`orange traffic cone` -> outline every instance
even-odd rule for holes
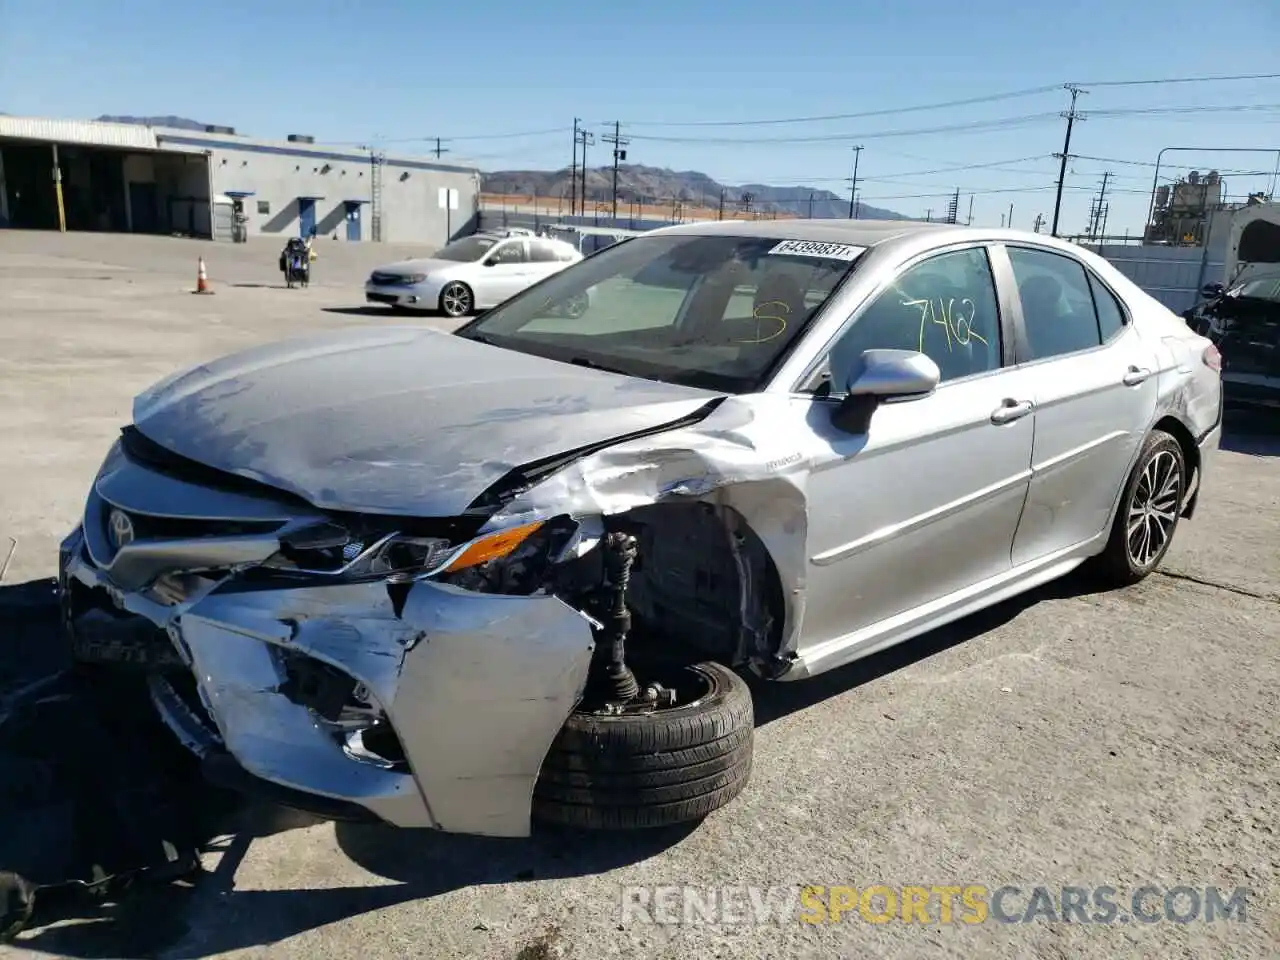
[[[198,260],[197,287],[192,293],[199,294],[211,294],[215,292],[209,287],[206,270],[205,263],[201,256]]]

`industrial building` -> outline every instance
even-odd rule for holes
[[[178,235],[236,242],[255,235],[309,235],[351,241],[421,242],[437,246],[474,231],[478,214],[480,173],[472,167],[432,159],[390,155],[367,148],[318,145],[309,136],[293,135],[281,142],[239,136],[233,128],[212,126],[197,130],[92,121],[60,120],[0,115],[0,228],[106,231]]]

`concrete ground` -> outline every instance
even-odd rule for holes
[[[1126,591],[1095,593],[1073,578],[864,663],[807,682],[759,690],[755,771],[745,795],[695,828],[649,836],[539,836],[527,841],[496,841],[265,817],[208,854],[211,877],[160,919],[177,925],[177,938],[163,955],[177,960],[218,956],[326,957],[770,957],[1269,957],[1280,953],[1280,781],[1280,440],[1229,435],[1196,519],[1182,527],[1162,572]],[[52,575],[57,541],[75,522],[87,485],[137,391],[178,367],[273,338],[340,324],[392,322],[361,311],[360,281],[372,266],[407,254],[387,247],[322,243],[311,290],[280,290],[274,242],[234,246],[165,239],[0,232],[0,455],[0,564],[9,535],[18,541],[5,584]],[[620,915],[622,887],[638,885],[1019,886],[1005,909],[1023,910],[1032,887],[1114,886],[1121,906],[1139,885],[1251,888],[1246,921],[1072,924],[869,923],[855,910],[833,925],[780,921],[661,925]],[[9,954],[104,956],[91,926],[32,931]],[[191,296],[197,255],[205,256],[216,296]]]

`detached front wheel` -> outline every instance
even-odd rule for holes
[[[745,788],[751,773],[754,717],[751,693],[745,681],[728,667],[711,662],[684,667],[675,686],[680,697],[675,707],[630,708],[627,713],[572,713],[565,723],[545,760],[533,795],[533,815],[536,820],[579,828],[617,830],[659,827],[699,820],[733,800]]]

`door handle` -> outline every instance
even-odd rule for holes
[[[1014,421],[1023,417],[1032,412],[1034,405],[1031,401],[1018,401],[1008,398],[990,415],[991,423],[1002,424]]]
[[[1150,377],[1152,370],[1145,368],[1139,368],[1135,366],[1130,366],[1124,376],[1123,381],[1124,385],[1129,386],[1135,386],[1140,384]]]

